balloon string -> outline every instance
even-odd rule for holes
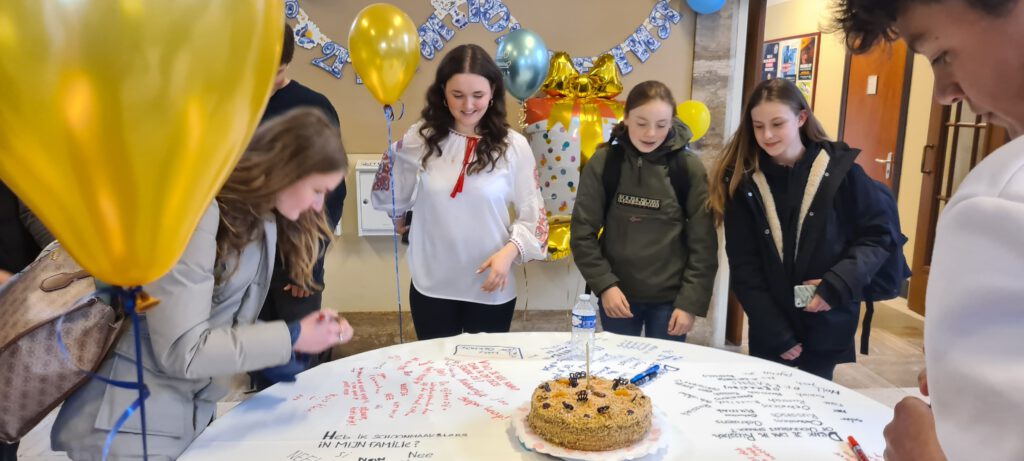
[[[147,429],[145,403],[148,393],[143,380],[143,357],[141,347],[141,334],[139,317],[136,310],[136,300],[137,296],[141,290],[141,287],[121,288],[120,293],[124,310],[129,314],[135,335],[134,342],[136,361],[136,370],[137,382],[139,386],[138,391],[138,403],[141,422],[143,453],[143,458],[148,459]],[[127,420],[126,416],[122,417]]]
[[[74,362],[63,338],[63,327],[65,316],[61,316],[55,325],[57,344],[63,358],[82,373],[116,387],[138,390],[139,397],[129,407],[124,410],[107,435],[102,449],[101,460],[106,461],[114,439],[124,425],[136,410],[140,411],[142,433],[143,459],[148,459],[147,434],[144,401],[150,394],[142,376],[141,333],[139,327],[139,320],[136,309],[136,297],[141,291],[141,287],[134,287],[126,288],[116,287],[100,289],[79,299],[73,305],[80,305],[101,295],[107,295],[120,298],[123,309],[129,316],[133,324],[134,340],[136,355],[136,368],[137,378],[136,382],[116,380],[102,376],[91,371],[80,367]]]
[[[396,119],[394,110],[391,105],[384,105],[384,113],[387,124],[388,137],[387,144],[387,157],[389,164],[388,170],[392,203],[393,229],[393,244],[394,264],[396,291],[396,300],[398,308],[398,323],[400,344],[404,344],[404,332],[403,323],[400,281],[399,258],[399,250],[398,245],[399,237],[397,225],[398,221],[396,200],[394,170],[394,154],[392,144],[392,123]],[[397,118],[401,118],[404,114],[405,107],[403,102],[401,112]]]

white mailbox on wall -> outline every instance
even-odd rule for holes
[[[373,209],[371,201],[371,192],[376,172],[381,160],[357,160],[356,165],[356,171],[358,232],[358,236],[391,236],[393,232],[393,225],[389,216],[384,212]]]

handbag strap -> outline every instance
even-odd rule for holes
[[[92,276],[88,272],[81,270],[72,273],[62,272],[46,278],[40,283],[40,289],[44,292],[51,292],[66,288],[76,281]]]

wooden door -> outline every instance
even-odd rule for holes
[[[911,264],[913,275],[910,282],[908,305],[912,310],[924,316],[926,292],[938,220],[943,208],[965,177],[982,159],[1007,141],[1007,131],[1003,128],[985,123],[962,102],[951,106],[942,106],[936,103],[932,107],[927,145],[925,145],[921,163],[922,183],[919,208],[919,217],[915,237],[914,259]]]
[[[881,44],[864,55],[848,55],[847,74],[844,84],[844,94],[838,138],[852,147],[862,149],[857,161],[871,177],[888,185],[895,193],[897,189],[900,160],[902,151],[912,66],[906,45],[902,40],[891,44]]]

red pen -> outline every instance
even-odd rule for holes
[[[863,449],[860,445],[852,436],[848,436],[848,441],[854,453],[857,457],[859,461],[870,461],[867,456]]]

